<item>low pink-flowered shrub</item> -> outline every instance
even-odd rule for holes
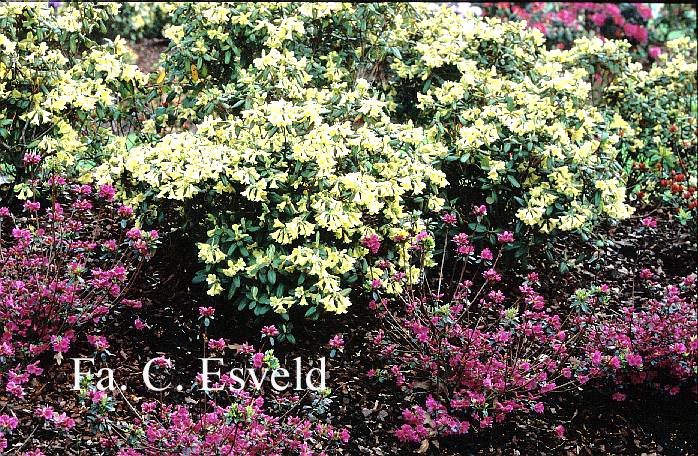
[[[240,377],[246,382],[242,389],[237,379],[225,372],[208,378],[210,390],[206,392],[201,390],[203,380],[200,373],[187,393],[187,402],[182,404],[147,401],[142,403],[135,419],[115,420],[112,398],[88,385],[81,394],[90,404],[91,422],[96,423],[95,430],[101,433],[101,446],[117,449],[119,456],[156,455],[168,454],[245,456],[250,455],[278,456],[292,454],[309,456],[328,454],[350,441],[347,429],[338,429],[316,417],[317,407],[305,405],[299,394],[275,393],[267,389],[257,390],[247,375]],[[208,341],[205,351],[208,357],[223,357],[238,368],[254,369],[257,378],[263,378],[265,370],[274,372],[280,365],[272,349],[266,350],[247,344],[230,346],[225,339],[209,339],[206,333],[210,320],[214,318],[215,309],[202,306],[199,310],[203,331],[203,339]],[[272,342],[280,333],[273,325],[262,329],[262,340]],[[162,368],[172,367],[171,361],[163,359]],[[229,353],[228,347],[234,347],[237,353]]]
[[[578,363],[571,358],[571,349],[579,337],[567,320],[552,312],[543,298],[535,289],[539,277],[532,272],[515,292],[507,290],[496,267],[501,257],[501,250],[495,254],[488,248],[476,249],[467,233],[459,233],[447,240],[443,262],[455,258],[456,266],[442,264],[440,276],[434,282],[422,277],[410,284],[410,274],[387,274],[391,267],[386,260],[381,261],[386,275],[372,279],[383,283],[398,282],[403,291],[392,299],[376,292],[371,303],[384,327],[372,335],[372,342],[388,366],[374,373],[380,378],[390,377],[404,390],[424,398],[424,405],[403,410],[404,424],[394,432],[400,441],[417,442],[434,435],[466,434],[473,426],[484,428],[502,420],[511,413],[521,411],[544,413],[542,398],[547,394],[569,386],[575,373],[585,368],[586,362]],[[497,239],[502,247],[514,242],[512,233],[504,232]],[[414,235],[416,248],[430,236],[425,232]]]
[[[41,199],[26,201],[21,212],[14,214],[6,207],[0,207],[0,340],[0,389],[10,397],[10,404],[21,404],[31,379],[40,376],[47,367],[63,358],[77,338],[87,335],[87,339],[98,351],[106,349],[104,339],[96,332],[117,304],[137,307],[140,303],[124,298],[133,274],[151,253],[157,241],[157,232],[144,233],[131,225],[132,208],[114,204],[114,188],[104,186],[96,190],[87,185],[67,185],[61,177],[50,178],[42,192],[36,190],[35,195],[44,195]],[[16,425],[16,416],[0,415],[0,448],[7,444],[5,437]],[[71,419],[53,411],[49,420],[60,427],[70,426]]]
[[[546,396],[551,393],[578,387],[596,379],[619,385],[653,379],[663,372],[678,380],[696,379],[696,308],[694,276],[687,277],[680,287],[668,286],[662,300],[638,296],[634,304],[621,305],[615,310],[606,285],[577,291],[570,306],[561,302],[552,307],[535,288],[539,277],[534,271],[514,290],[508,287],[497,268],[503,248],[516,240],[507,231],[498,237],[501,251],[494,253],[488,248],[477,249],[466,232],[448,236],[435,269],[440,273],[432,279],[423,263],[409,273],[395,272],[396,266],[387,259],[377,259],[375,271],[384,271],[370,280],[373,298],[370,304],[383,326],[369,336],[384,367],[368,374],[381,380],[392,379],[405,393],[408,400],[418,404],[403,410],[403,424],[394,433],[402,442],[417,442],[440,436],[464,434],[475,428],[486,428],[514,413],[544,413]],[[432,235],[424,232],[413,235],[413,248],[418,250]],[[451,218],[441,218],[451,229],[453,224]],[[620,400],[622,394],[618,390],[613,399]],[[676,393],[676,384],[666,388]]]
[[[584,350],[591,357],[594,368],[601,371],[594,374],[610,377],[617,386],[616,400],[625,397],[621,390],[629,384],[649,383],[672,394],[679,393],[682,383],[695,387],[698,370],[698,300],[696,296],[696,274],[688,275],[677,285],[663,285],[657,282],[654,273],[647,269],[642,269],[639,274],[640,283],[638,296],[620,303],[619,307],[607,304],[611,298],[607,287],[595,287],[577,290],[573,302],[574,307],[583,307],[584,313],[576,317],[577,324],[585,327],[586,336]]]
[[[174,454],[207,455],[217,455],[221,454],[233,456],[254,455],[272,456],[290,454],[307,455],[323,455],[330,448],[337,447],[348,441],[349,437],[347,430],[336,431],[331,425],[317,423],[294,415],[284,416],[283,410],[291,410],[295,402],[291,399],[281,403],[270,403],[261,397],[246,392],[230,393],[229,401],[233,403],[222,407],[214,401],[200,403],[207,408],[207,413],[198,413],[198,407],[178,405],[164,405],[153,402],[144,403],[141,410],[142,418],[129,427],[129,442],[112,442],[105,438],[102,442],[107,446],[121,448],[117,454],[123,456]]]

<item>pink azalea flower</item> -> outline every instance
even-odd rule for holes
[[[449,225],[454,225],[457,221],[456,215],[448,213],[442,216],[442,221],[445,223]]]
[[[133,214],[134,213],[133,209],[129,206],[128,206],[123,205],[118,208],[117,212],[120,217],[125,218],[130,218]]]
[[[343,347],[345,343],[342,334],[338,334],[331,338],[329,342],[329,346],[335,349],[339,349]]]
[[[381,246],[380,238],[375,234],[364,236],[361,240],[361,244],[369,250],[371,254],[377,254]]]
[[[112,201],[113,200],[116,193],[116,191],[114,187],[110,185],[101,185],[99,191],[99,197],[104,199],[108,201]]]
[[[487,207],[484,205],[480,205],[478,206],[474,206],[472,212],[474,215],[478,216],[482,216],[487,215]]]
[[[612,396],[612,400],[620,402],[625,401],[627,396],[623,393],[619,392],[615,392]]]
[[[255,353],[252,358],[253,366],[258,369],[262,367],[263,365],[264,357],[264,353]]]
[[[270,326],[265,326],[261,329],[261,333],[266,336],[270,337],[274,337],[280,334],[277,328],[273,325],[268,325]]]
[[[224,349],[226,345],[225,339],[221,338],[219,339],[210,339],[208,342],[208,348],[214,351],[220,351]]]
[[[39,208],[41,207],[39,202],[31,201],[25,201],[23,208],[29,212],[38,212]]]
[[[34,165],[39,164],[41,160],[41,156],[39,154],[31,152],[26,152],[23,158],[23,163],[26,165]]]
[[[514,242],[514,234],[509,231],[505,231],[497,235],[497,239],[499,243],[505,244],[506,243],[510,243]]]
[[[216,310],[212,307],[199,307],[198,309],[200,317],[210,317],[214,315],[215,311]]]

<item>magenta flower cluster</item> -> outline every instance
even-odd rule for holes
[[[449,436],[489,427],[515,413],[545,413],[545,398],[552,393],[582,386],[594,380],[615,389],[614,400],[625,399],[624,384],[652,382],[673,395],[679,390],[679,384],[695,375],[698,350],[696,311],[695,276],[686,277],[679,286],[662,287],[643,273],[648,290],[662,295],[657,299],[637,299],[633,305],[614,305],[609,287],[605,285],[578,290],[568,309],[553,309],[537,290],[538,274],[532,271],[514,293],[508,289],[495,266],[502,253],[495,255],[488,249],[478,252],[464,232],[450,238],[460,265],[452,274],[458,280],[452,288],[440,277],[431,280],[425,271],[421,280],[396,297],[381,297],[377,291],[370,305],[382,324],[380,329],[372,333],[370,341],[385,368],[370,371],[371,378],[390,379],[410,397],[421,397],[423,401],[403,410],[403,423],[394,433],[402,442],[419,442],[433,435]],[[497,236],[502,248],[515,239],[506,231]],[[564,437],[564,426],[555,431]],[[386,276],[383,281],[394,280]]]
[[[562,2],[554,4],[554,8],[550,8],[548,2],[529,2],[524,4],[515,2],[487,2],[482,4],[485,15],[506,17],[510,19],[527,21],[530,27],[538,29],[559,47],[564,47],[571,33],[580,33],[586,30],[590,30],[603,39],[627,39],[632,42],[642,45],[648,43],[649,33],[646,23],[654,16],[650,6],[641,3],[627,4],[623,7],[612,3],[574,2]],[[659,55],[658,50],[653,50],[654,58]]]
[[[215,455],[245,456],[250,455],[267,456],[293,454],[308,456],[320,456],[329,454],[349,441],[350,435],[347,429],[338,429],[327,423],[291,412],[300,409],[301,398],[295,394],[285,395],[251,390],[248,383],[241,389],[230,389],[236,385],[232,377],[224,373],[211,386],[216,389],[222,388],[181,405],[155,401],[149,401],[141,403],[139,418],[130,423],[117,425],[118,432],[102,433],[101,443],[102,447],[118,450],[116,454],[122,456],[155,456],[164,454]],[[242,366],[246,361],[256,370],[266,369],[278,362],[271,351],[266,352],[249,344],[245,343],[235,347],[238,353],[233,355]],[[222,355],[228,346],[226,339],[209,339],[208,347]],[[261,331],[262,339],[274,337],[280,333],[274,325],[263,327]],[[109,415],[109,409],[92,407],[96,423]],[[199,307],[199,313],[202,318],[214,319],[215,309],[211,307]],[[110,399],[100,395],[99,401],[106,404]],[[203,335],[207,339],[207,325],[202,325]],[[200,386],[203,378],[199,374],[196,386]]]
[[[153,233],[143,240],[143,245],[127,237],[119,223],[130,224],[132,220],[120,217],[119,213],[130,212],[111,203],[111,192],[102,187],[96,196],[91,186],[67,185],[62,178],[51,178],[46,187],[36,190],[37,199],[24,203],[22,212],[15,214],[6,207],[0,208],[0,320],[3,324],[0,340],[0,389],[11,398],[10,403],[21,406],[34,377],[40,376],[45,369],[40,360],[64,356],[79,337],[87,335],[86,340],[98,352],[108,349],[108,342],[97,331],[116,305],[123,301],[137,308],[139,303],[122,299],[128,289],[130,277],[155,246]],[[57,412],[49,414],[46,410],[44,417],[58,427],[72,427],[72,419]],[[0,447],[12,427],[0,427]]]

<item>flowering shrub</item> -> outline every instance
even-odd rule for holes
[[[128,63],[129,57],[123,39],[99,45],[87,37],[98,32],[118,10],[117,4],[82,4],[64,5],[57,12],[45,2],[30,3],[7,3],[0,6],[0,47],[3,51],[0,59],[0,179],[14,181],[23,197],[30,197],[24,180],[40,162],[43,167],[54,166],[72,172],[85,166],[101,154],[104,146],[115,140],[126,141],[129,126],[135,125],[144,108],[136,99],[137,90],[146,79],[136,66]],[[134,132],[128,140],[134,141]]]
[[[681,222],[695,217],[696,199],[696,174],[698,166],[694,151],[696,144],[696,104],[696,42],[685,38],[666,43],[664,52],[648,70],[643,70],[640,64],[631,62],[627,43],[581,39],[568,51],[553,51],[554,58],[571,69],[583,67],[594,82],[594,100],[614,128],[629,141],[620,149],[619,159],[630,176],[630,182],[635,198],[645,203],[660,203],[678,208]]]
[[[199,257],[205,268],[196,279],[208,283],[208,295],[235,298],[240,309],[247,307],[259,315],[272,311],[285,315],[293,306],[303,306],[307,317],[318,316],[320,310],[343,314],[350,305],[348,286],[362,269],[361,259],[367,251],[359,242],[364,235],[374,233],[387,241],[386,247],[398,243],[402,225],[414,213],[440,209],[444,202],[437,193],[446,183],[443,174],[432,164],[446,152],[423,127],[391,120],[391,104],[383,98],[379,84],[338,69],[335,76],[315,66],[322,63],[329,71],[336,63],[311,60],[283,47],[301,45],[270,25],[257,58],[250,54],[246,69],[226,65],[221,71],[235,71],[222,99],[236,106],[224,120],[211,115],[196,125],[196,132],[177,132],[164,136],[159,143],[132,148],[122,147],[95,174],[99,182],[113,183],[136,205],[156,216],[172,205],[205,233],[198,238]],[[195,25],[217,28],[242,20],[249,8],[257,14],[272,14],[266,9],[293,8],[307,21],[335,9],[353,11],[346,5],[240,6],[222,8],[212,4],[188,4],[177,9],[175,22],[196,13]],[[212,90],[227,73],[210,72],[199,66],[197,72],[200,86],[188,95],[207,98],[200,90]],[[183,52],[165,60],[171,66],[194,50],[175,40],[171,52]],[[175,112],[191,111],[193,120],[209,109],[184,103]],[[234,35],[215,38],[216,45],[224,46]],[[368,15],[363,5],[354,11],[357,16]],[[210,53],[220,58],[221,48],[213,48]],[[206,28],[190,35],[200,39]],[[177,88],[188,89],[190,80]]]
[[[663,205],[676,207],[678,219],[683,223],[698,216],[698,196],[696,192],[698,174],[698,159],[695,154],[698,143],[698,101],[696,79],[698,68],[696,61],[696,41],[684,38],[666,43],[664,52],[647,72],[631,66],[619,82],[619,87],[609,87],[606,94],[613,100],[619,100],[609,106],[629,122],[635,133],[633,143],[624,157],[628,166],[633,166],[629,171],[637,199],[645,203],[658,202]]]
[[[309,317],[321,307],[330,312],[344,313],[350,304],[345,281],[360,269],[359,261],[367,251],[358,242],[363,235],[374,230],[386,238],[397,233],[408,212],[422,207],[413,198],[428,197],[424,205],[434,209],[440,204],[432,189],[444,185],[443,175],[429,165],[436,150],[420,129],[398,124],[382,125],[367,118],[367,124],[354,130],[348,122],[319,116],[308,120],[310,103],[320,107],[317,103],[270,102],[259,104],[243,118],[225,122],[212,121],[199,125],[197,134],[184,133],[168,135],[155,146],[142,146],[112,157],[99,171],[107,170],[106,180],[123,183],[128,196],[146,204],[149,209],[159,212],[170,202],[181,206],[188,220],[211,223],[198,244],[200,261],[206,266],[198,277],[208,282],[208,295],[227,294],[228,298],[237,297],[241,309],[247,305],[259,315],[271,310],[285,314],[293,305],[303,305]],[[328,94],[327,107],[339,101],[339,97]],[[369,95],[365,86],[354,93]],[[265,137],[260,134],[266,130],[272,133]]]
[[[586,360],[573,358],[575,348],[582,334],[571,322],[550,310],[544,299],[535,289],[538,276],[530,273],[516,294],[507,292],[501,283],[502,277],[496,269],[502,250],[495,254],[488,248],[477,250],[466,233],[459,233],[446,240],[439,274],[433,281],[421,274],[391,273],[388,260],[381,260],[372,283],[375,299],[370,303],[383,327],[372,335],[372,342],[387,366],[371,373],[381,379],[392,378],[398,386],[420,398],[426,397],[424,404],[403,410],[404,424],[394,432],[399,441],[417,442],[441,435],[466,434],[472,427],[481,428],[489,427],[514,412],[544,413],[544,395],[564,389],[590,364]],[[396,281],[401,290],[396,299],[385,299],[380,292]],[[500,244],[505,245],[515,240],[509,231],[500,236]],[[450,260],[456,260],[453,269],[449,269]],[[449,276],[454,278],[453,286],[449,285]]]
[[[520,237],[527,231],[553,234],[558,231],[589,231],[598,218],[624,219],[633,212],[626,203],[624,178],[615,158],[624,141],[589,99],[591,88],[583,68],[564,69],[543,46],[543,36],[536,30],[526,29],[523,23],[460,17],[449,9],[424,19],[416,27],[407,29],[396,42],[401,46],[401,57],[394,58],[391,67],[404,83],[419,84],[416,96],[419,123],[434,123],[436,136],[449,150],[442,166],[450,183],[448,194],[465,208],[486,199],[493,226],[506,226],[516,217],[515,233]]]
[[[266,3],[262,4],[229,2],[207,3],[185,2],[178,5],[171,18],[171,24],[162,33],[172,41],[157,76],[153,76],[159,85],[156,95],[166,99],[152,117],[157,126],[177,125],[184,121],[197,122],[212,114],[224,118],[250,108],[250,103],[243,100],[268,93],[273,100],[281,96],[286,100],[299,98],[296,84],[339,89],[340,84],[350,88],[359,77],[372,82],[381,82],[384,65],[374,65],[391,53],[382,34],[394,34],[403,20],[413,27],[416,12],[413,6],[404,4],[292,3]],[[259,79],[253,84],[246,77],[262,71],[271,78]],[[386,103],[386,113],[393,108],[385,98],[378,98]],[[278,69],[272,65],[281,59],[286,62]],[[297,74],[297,70],[308,72],[306,76]],[[309,77],[313,79],[294,80],[296,77]],[[375,84],[386,89],[385,84]]]
[[[518,21],[523,19],[533,28],[540,30],[546,37],[549,47],[558,48],[569,48],[575,39],[588,35],[611,39],[626,39],[635,46],[640,47],[648,42],[649,33],[648,22],[655,16],[650,5],[639,3],[623,3],[619,4],[583,2],[528,2],[522,3],[502,2],[500,3],[480,3],[484,15],[500,17]]]
[[[101,441],[104,447],[118,449],[117,454],[124,456],[176,454],[217,455],[280,455],[284,454],[325,455],[349,442],[349,432],[345,429],[339,429],[312,416],[314,410],[302,412],[307,416],[299,416],[299,411],[293,412],[301,403],[301,398],[296,394],[286,395],[275,392],[253,390],[247,369],[247,376],[236,378],[233,373],[210,377],[209,393],[202,393],[198,400],[189,399],[186,405],[168,404],[157,401],[144,401],[134,421],[116,420],[115,401],[106,394],[95,390],[89,383],[80,393],[90,404],[90,413],[102,436]],[[264,350],[245,343],[238,346],[236,355],[230,357],[238,368],[248,367],[262,378],[281,366],[272,349]],[[207,339],[206,330],[215,313],[213,308],[203,307],[199,309],[204,339],[208,341],[204,351],[211,356],[228,356],[228,343],[223,339]],[[274,326],[264,327],[262,335],[272,341],[279,333]],[[202,378],[200,373],[189,393],[197,395],[202,385]],[[171,361],[163,360],[162,366],[171,366]]]
[[[364,252],[357,240],[374,232],[382,239],[394,239],[405,219],[415,210],[438,210],[445,202],[437,193],[445,185],[444,170],[453,189],[445,195],[465,205],[470,197],[490,202],[490,217],[507,224],[516,214],[515,234],[522,235],[529,226],[541,232],[588,230],[600,216],[621,219],[633,212],[625,203],[625,190],[619,166],[614,162],[620,137],[610,133],[601,113],[588,103],[589,85],[581,80],[584,70],[566,72],[547,58],[541,35],[518,24],[459,17],[449,9],[434,11],[421,5],[269,4],[179,4],[165,33],[172,41],[149,97],[163,100],[146,124],[146,131],[165,132],[187,126],[194,131],[170,133],[154,145],[113,144],[111,159],[95,172],[99,183],[113,183],[134,205],[159,216],[170,199],[186,220],[208,221],[207,238],[199,236],[200,260],[207,265],[198,280],[207,280],[209,295],[225,295],[261,315],[271,309],[284,315],[295,304],[308,305],[307,316],[316,315],[318,308],[341,313],[349,306],[347,282],[353,280]],[[503,42],[512,43],[505,59],[497,56]],[[327,30],[338,30],[335,42],[322,39]],[[481,224],[479,234],[489,230]]]
[[[180,454],[214,455],[218,454],[241,455],[269,455],[298,454],[310,456],[324,454],[327,449],[339,446],[348,441],[348,431],[336,431],[330,425],[319,424],[294,416],[280,417],[274,412],[291,408],[292,400],[274,404],[245,392],[229,394],[231,405],[221,406],[214,403],[208,405],[210,411],[202,415],[195,413],[193,407],[162,405],[151,402],[143,403],[140,420],[123,430],[130,439],[125,442],[111,442],[105,439],[106,445],[119,447],[118,456]]]
[[[642,269],[639,274],[640,281],[648,296],[638,297],[617,307],[608,305],[612,297],[607,287],[595,287],[577,290],[571,304],[584,312],[577,321],[588,329],[585,338],[585,351],[592,354],[592,363],[606,375],[611,376],[621,389],[629,382],[634,383],[652,382],[662,387],[671,394],[677,394],[683,381],[695,384],[698,371],[697,355],[698,351],[698,315],[696,296],[696,274],[688,275],[677,285],[663,286],[649,269]]]
[[[392,379],[414,405],[403,410],[404,423],[394,433],[403,442],[420,442],[441,436],[464,434],[473,429],[489,427],[513,413],[544,413],[546,395],[583,385],[594,379],[604,379],[622,390],[629,381],[637,383],[668,376],[673,380],[664,388],[673,395],[678,391],[680,382],[694,382],[698,372],[695,357],[698,348],[694,275],[685,278],[679,287],[668,286],[662,299],[639,298],[630,305],[616,305],[606,284],[576,291],[569,309],[553,309],[536,289],[538,274],[530,272],[517,292],[507,291],[501,272],[496,269],[502,252],[476,248],[470,235],[462,232],[446,238],[436,277],[430,278],[430,269],[418,266],[409,273],[397,270],[386,258],[378,258],[369,284],[374,298],[370,303],[382,326],[368,337],[385,366],[369,373],[381,381]],[[424,232],[412,236],[412,248],[416,249],[431,236]],[[656,291],[661,290],[648,269],[639,274]],[[502,246],[515,242],[512,233],[504,232],[497,239]],[[455,223],[451,217],[444,217],[448,232]],[[386,297],[386,291],[392,291],[394,297]]]
[[[0,387],[11,397],[10,404],[21,405],[32,378],[41,375],[51,354],[59,363],[77,338],[87,335],[88,341],[100,351],[105,349],[102,336],[96,333],[117,304],[139,308],[140,302],[124,299],[131,277],[150,254],[157,240],[157,232],[144,233],[130,226],[132,211],[129,207],[115,205],[112,201],[115,192],[107,185],[95,191],[89,185],[67,185],[61,177],[54,177],[48,182],[44,199],[26,201],[23,214],[12,214],[8,208],[0,206],[0,320],[2,324],[0,338]],[[57,425],[67,424],[62,419]],[[0,428],[0,435],[7,431]]]

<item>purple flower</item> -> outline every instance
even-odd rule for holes
[[[99,190],[99,194],[100,198],[102,198],[108,201],[112,201],[115,195],[116,191],[113,186],[109,185],[102,185]]]
[[[645,217],[639,222],[643,224],[641,225],[648,228],[657,228],[657,220],[652,217]]]
[[[219,338],[221,339],[210,339],[208,342],[208,348],[214,351],[220,351],[224,349],[226,345],[225,339],[223,338]]]
[[[41,162],[41,157],[39,154],[31,152],[26,152],[23,158],[23,163],[26,165],[35,165]]]
[[[487,207],[484,205],[480,205],[478,206],[474,206],[472,211],[473,215],[480,216],[488,215],[487,214]]]
[[[604,25],[606,21],[607,17],[607,15],[602,12],[597,12],[591,16],[591,20],[596,26],[600,27]]]
[[[279,335],[279,332],[277,328],[273,325],[268,325],[270,326],[265,326],[261,329],[261,333],[265,336],[272,337]]]
[[[493,255],[490,249],[489,248],[485,248],[481,251],[480,256],[481,258],[485,260],[491,260],[493,259]]]
[[[253,365],[254,367],[260,369],[263,365],[264,357],[264,353],[257,353],[253,355],[252,359]]]
[[[335,349],[339,349],[343,347],[345,343],[342,334],[338,334],[331,338],[329,342],[329,346]]]
[[[494,270],[494,269],[491,268],[489,269],[483,273],[483,277],[488,281],[495,282],[497,282],[501,280],[501,275]]]
[[[128,218],[132,216],[133,214],[133,209],[129,206],[127,206],[123,205],[119,207],[117,212],[120,217],[124,218]]]
[[[652,18],[653,14],[651,8],[645,5],[637,5],[636,9],[639,15],[646,21]]]
[[[642,356],[635,354],[629,354],[626,356],[626,360],[629,366],[634,367],[641,367],[643,363],[643,361]]]
[[[499,243],[505,244],[506,243],[510,243],[514,242],[514,238],[513,233],[512,233],[508,231],[505,231],[497,235],[497,239]]]
[[[369,250],[371,254],[377,254],[379,250],[381,245],[380,238],[375,234],[364,236],[361,240],[361,244]]]
[[[214,315],[215,311],[216,310],[212,307],[199,307],[198,312],[199,310],[199,315],[202,317],[210,317]]]
[[[141,238],[142,234],[141,230],[137,228],[131,228],[131,229],[127,231],[126,235],[129,239],[136,240]]]
[[[40,204],[39,202],[31,201],[25,201],[23,208],[29,212],[37,212],[40,208]]]
[[[656,60],[662,54],[662,50],[660,47],[656,46],[650,46],[648,52],[649,57]]]
[[[456,215],[449,213],[442,215],[442,221],[447,224],[450,225],[454,225],[457,221]]]

